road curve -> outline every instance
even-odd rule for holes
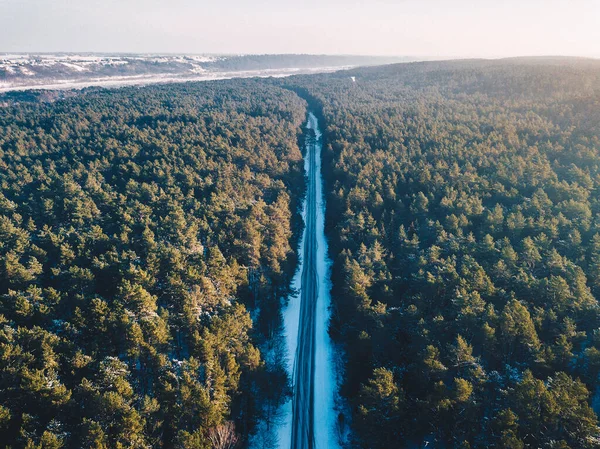
[[[301,302],[300,307],[298,333],[293,376],[294,383],[293,387],[291,449],[315,449],[315,437],[314,428],[315,416],[314,403],[315,387],[314,383],[315,373],[316,321],[319,282],[317,271],[317,209],[318,205],[317,190],[317,184],[320,180],[316,160],[316,153],[320,146],[316,141],[314,131],[317,126],[315,118],[311,115],[309,119],[309,134],[306,144],[306,156],[308,160],[308,168],[306,202],[306,223],[303,253],[303,267],[301,276],[300,295]]]

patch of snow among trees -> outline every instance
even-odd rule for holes
[[[79,66],[79,65],[67,62],[61,62],[62,65],[71,69],[75,71],[80,72],[86,71],[89,70],[84,67]]]
[[[34,76],[35,74],[34,72],[29,69],[25,67],[20,67],[20,70],[23,75],[28,76]]]

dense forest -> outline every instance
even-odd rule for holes
[[[600,62],[587,60],[517,59],[493,62],[477,61],[403,64],[285,81],[320,110],[326,137],[328,224],[333,270],[334,316],[330,333],[344,345],[347,358],[343,392],[351,403],[356,446],[367,448],[403,447],[404,442],[439,448],[591,448],[600,446],[598,419],[591,406],[600,370],[600,145]]]
[[[230,448],[251,431],[263,398],[285,393],[285,375],[265,365],[257,348],[277,320],[277,300],[286,289],[296,264],[295,249],[300,219],[297,202],[303,191],[302,156],[298,146],[299,131],[306,115],[306,103],[290,91],[255,81],[231,81],[113,90],[91,90],[55,101],[52,95],[12,94],[0,109],[0,446],[16,448]]]
[[[351,409],[352,447],[378,449],[402,447],[592,449],[600,446],[600,304],[600,63],[589,59],[537,59],[411,63],[273,80],[238,80],[63,93],[14,93],[0,98],[0,444],[13,449],[146,448],[204,449],[243,446],[269,400],[275,404],[290,393],[283,369],[266,363],[260,350],[277,331],[281,298],[287,295],[296,264],[304,181],[300,147],[308,103],[322,121],[329,249],[332,260],[333,316],[329,332],[342,349],[341,393]]]

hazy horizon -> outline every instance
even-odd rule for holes
[[[275,56],[279,55],[320,56],[334,56],[386,58],[415,58],[406,62],[432,62],[436,61],[470,59],[494,60],[528,58],[535,59],[553,58],[596,59],[600,59],[600,55],[593,55],[587,56],[564,54],[517,54],[505,56],[467,56],[457,55],[439,56],[439,59],[429,55],[410,54],[346,53],[318,53],[296,52],[178,52],[174,51],[170,52],[160,52],[142,51],[138,52],[130,51],[97,51],[73,50],[69,51],[57,50],[35,51],[36,50],[22,51],[16,50],[6,51],[0,50],[0,55],[86,55],[125,56],[129,55],[152,56],[222,56],[226,57],[241,56]]]
[[[404,56],[435,58],[498,58],[518,56],[563,56],[600,57],[600,26],[600,3],[592,0],[541,0],[493,2],[489,1],[459,0],[451,2],[440,0],[373,0],[367,4],[337,0],[310,0],[299,2],[268,0],[227,0],[215,3],[174,0],[167,2],[156,0],[105,0],[81,0],[74,4],[67,0],[0,0],[0,53],[50,53],[54,52],[81,53],[216,54],[306,54]]]

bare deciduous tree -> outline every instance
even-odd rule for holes
[[[213,428],[209,432],[209,438],[212,444],[213,449],[233,449],[238,446],[239,438],[235,431],[235,426],[233,422],[230,421],[223,424]]]

